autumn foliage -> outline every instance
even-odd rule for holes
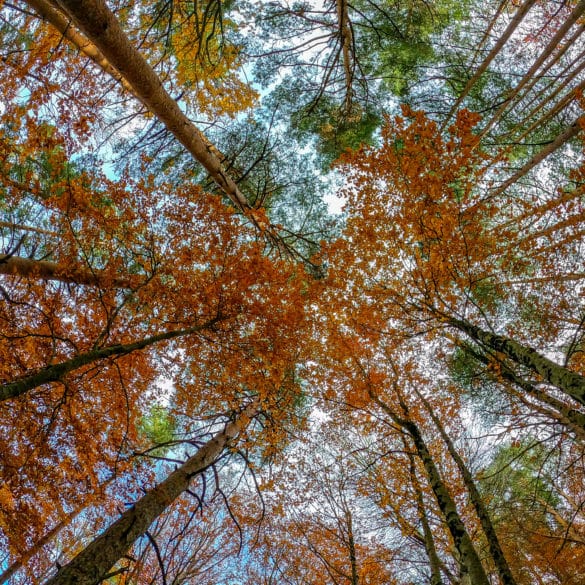
[[[0,429],[0,583],[218,583],[347,585],[582,583],[585,540],[583,446],[585,442],[584,189],[585,181],[582,53],[575,53],[583,31],[584,2],[567,2],[554,12],[547,3],[428,3],[437,20],[422,18],[417,1],[396,7],[335,2],[317,7],[208,2],[22,1],[0,3]],[[323,137],[311,139],[305,129],[323,127],[323,104],[333,104],[327,123],[340,157],[324,178]],[[321,195],[330,188],[345,202],[341,216],[328,217]],[[291,48],[288,22],[302,22],[308,39]],[[509,75],[505,61],[521,52],[518,79]],[[394,87],[410,105],[380,98]],[[387,46],[403,52],[389,65]],[[302,164],[280,157],[294,149]],[[460,71],[464,56],[476,73]],[[443,70],[446,84],[427,72]],[[294,80],[283,71],[298,66]]]

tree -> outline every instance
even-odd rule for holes
[[[163,482],[144,495],[111,526],[80,553],[69,563],[58,571],[57,575],[47,582],[53,584],[74,582],[92,584],[104,580],[110,569],[126,552],[136,539],[147,531],[149,527],[175,499],[188,489],[192,478],[214,464],[225,448],[242,431],[257,412],[257,404],[252,403],[234,420],[226,424],[225,428],[200,447],[197,452]]]
[[[481,489],[486,496],[499,530],[507,536],[503,542],[507,543],[508,555],[515,566],[520,582],[533,582],[548,573],[558,582],[574,583],[580,579],[579,563],[575,557],[581,554],[582,548],[579,544],[582,538],[580,523],[573,525],[566,522],[563,508],[570,504],[564,497],[569,495],[562,486],[563,480],[556,474],[555,459],[559,454],[551,452],[547,446],[528,437],[525,443],[503,445],[494,454],[493,458],[482,471]],[[531,564],[525,562],[527,555],[533,560]],[[574,567],[567,572],[565,567]],[[503,473],[507,476],[503,482]]]
[[[491,555],[496,566],[501,582],[507,584],[515,584],[516,582],[511,572],[509,565],[500,545],[498,537],[487,509],[485,507],[477,486],[469,469],[461,456],[457,451],[453,442],[446,432],[438,417],[429,403],[418,391],[417,393],[418,397],[423,403],[442,438],[462,477],[484,532],[486,536]]]
[[[308,2],[295,4],[280,2],[269,5],[267,10],[257,12],[256,21],[262,34],[261,41],[250,49],[259,57],[255,72],[261,83],[272,88],[274,102],[286,110],[290,125],[299,135],[317,136],[317,148],[328,165],[347,148],[357,148],[362,143],[370,143],[381,121],[381,115],[387,105],[387,93],[405,95],[409,84],[419,79],[420,69],[434,60],[432,37],[442,32],[465,14],[466,5],[442,0],[426,3],[417,1],[376,3],[364,1],[350,3],[339,0],[322,6]]]
[[[5,581],[154,583],[229,582],[237,564],[248,582],[360,584],[423,582],[482,585],[578,580],[583,547],[584,323],[582,302],[583,256],[582,34],[585,2],[333,2],[322,6],[231,2],[18,0],[0,5],[0,212],[0,537]],[[324,200],[340,182],[345,213],[333,221]],[[329,175],[329,162],[345,151]]]
[[[286,581],[304,583],[323,583],[355,585],[359,583],[377,584],[393,581],[395,572],[384,528],[376,517],[376,510],[361,491],[357,480],[360,474],[359,463],[348,453],[347,436],[339,434],[337,424],[331,425],[315,421],[312,429],[299,441],[287,449],[277,461],[271,461],[269,469],[259,470],[259,485],[265,484],[264,512],[254,507],[255,494],[250,494],[239,504],[250,516],[250,508],[258,520],[264,514],[262,537],[249,544],[256,560],[252,566],[256,579],[268,582]],[[300,461],[302,466],[295,465],[294,461]]]
[[[442,336],[456,344],[461,342],[452,336],[449,328],[459,329],[494,356],[506,357],[508,380],[525,367],[542,378],[543,383],[555,386],[571,397],[569,409],[580,400],[581,374],[549,359],[530,347],[534,331],[524,326],[526,313],[558,314],[558,327],[538,328],[538,335],[547,334],[547,343],[554,344],[555,338],[570,334],[579,337],[580,326],[573,332],[563,330],[562,319],[570,319],[572,289],[563,289],[557,297],[547,296],[547,304],[535,306],[548,290],[547,278],[520,282],[531,286],[520,289],[511,286],[520,270],[547,270],[537,242],[545,240],[537,227],[530,252],[520,240],[517,248],[510,247],[519,233],[515,221],[507,215],[503,226],[498,219],[499,209],[492,198],[481,196],[487,155],[477,148],[478,138],[471,130],[478,119],[467,112],[461,114],[458,124],[450,129],[451,138],[444,143],[435,124],[420,113],[407,112],[412,121],[409,126],[402,117],[385,135],[382,149],[365,150],[347,157],[347,173],[353,184],[348,191],[350,214],[344,240],[332,248],[331,264],[343,275],[340,284],[347,287],[347,266],[351,264],[354,276],[350,283],[369,291],[368,299],[360,298],[361,307],[352,309],[365,333],[369,328],[374,339],[382,329],[398,338],[406,338],[410,335],[425,335],[431,342]],[[552,199],[521,214],[520,222],[530,218],[534,222],[541,212],[568,203],[560,223],[549,217],[547,233],[559,248],[566,246],[567,258],[574,258],[573,237],[565,238],[564,228],[576,221],[576,208],[566,200]],[[498,321],[517,333],[527,329],[526,341],[515,340],[486,330]],[[356,241],[369,242],[357,251],[351,243]],[[566,191],[567,198],[579,197],[569,186]],[[473,318],[486,324],[486,329],[476,327]],[[460,168],[470,169],[471,175],[460,176]],[[388,259],[389,241],[396,251]],[[343,303],[357,305],[350,296]],[[523,204],[525,209],[531,205],[527,199]],[[495,268],[493,258],[499,259]]]

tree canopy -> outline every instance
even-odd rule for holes
[[[247,0],[0,0],[0,583],[68,585],[288,584],[293,585],[577,585],[585,581],[585,113],[585,0],[336,0],[299,2]]]

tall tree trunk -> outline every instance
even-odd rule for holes
[[[455,503],[441,477],[417,425],[410,421],[403,421],[403,427],[411,437],[415,446],[418,455],[422,462],[426,472],[429,483],[436,497],[439,507],[445,518],[450,533],[461,558],[461,563],[469,577],[472,585],[491,585],[470,537],[458,513]]]
[[[348,534],[348,545],[350,561],[351,571],[351,585],[359,585],[359,576],[357,566],[357,558],[354,535],[353,528],[353,521],[351,511],[346,507],[345,512]]]
[[[252,208],[233,180],[225,172],[220,161],[201,132],[182,111],[180,107],[164,88],[159,77],[143,57],[131,44],[114,15],[103,0],[61,0],[60,4],[68,13],[109,64],[123,77],[132,88],[132,92],[166,127],[204,168],[239,210],[247,214]]]
[[[11,579],[13,575],[22,569],[30,560],[41,552],[45,546],[51,542],[63,529],[67,527],[84,511],[90,506],[95,504],[97,500],[95,493],[90,502],[84,501],[76,507],[44,535],[31,547],[23,553],[10,565],[0,574],[0,585],[3,585]],[[102,498],[105,488],[118,476],[112,475],[100,485],[98,495]]]
[[[57,232],[44,229],[34,226],[12,222],[6,221],[0,221],[0,227],[7,228],[11,229],[13,232],[20,231],[27,231],[35,233],[57,237],[59,237],[59,233]],[[0,258],[5,257],[7,255],[1,255]]]
[[[585,88],[585,80],[581,82],[569,91],[555,104],[540,117],[527,127],[524,126],[539,113],[546,105],[550,105],[555,97],[563,90],[567,88],[573,79],[577,77],[585,68],[584,51],[580,56],[581,64],[570,73],[557,87],[553,92],[547,95],[543,96],[543,100],[539,103],[529,112],[525,116],[518,124],[515,128],[520,128],[525,127],[521,134],[513,139],[515,143],[519,143],[529,135],[536,129],[555,116],[573,101],[577,99],[582,93]],[[515,144],[512,144],[507,151],[511,151]],[[512,130],[512,135],[519,130]],[[550,85],[555,84],[552,81]]]
[[[527,91],[541,77],[535,75],[548,58],[556,51],[560,57],[569,47],[571,43],[566,43],[565,46],[561,46],[561,42],[570,29],[579,19],[585,12],[585,0],[580,0],[568,17],[558,29],[554,36],[517,85],[508,96],[482,131],[481,136],[483,137],[489,130],[500,118],[509,105],[520,93],[523,88],[528,85]],[[541,75],[549,68],[545,66],[545,70],[540,72]]]
[[[476,550],[461,518],[457,510],[455,502],[451,496],[437,468],[417,425],[410,420],[399,417],[393,410],[374,393],[372,389],[369,389],[369,395],[380,408],[401,428],[410,436],[413,442],[418,456],[421,460],[426,473],[429,484],[435,496],[456,548],[459,553],[463,572],[468,575],[472,585],[490,585],[489,581]]]
[[[423,533],[425,550],[429,559],[429,563],[431,572],[430,579],[430,585],[443,585],[441,574],[441,562],[435,546],[433,534],[427,516],[422,492],[417,477],[413,454],[408,450],[405,441],[405,450],[408,454],[410,463],[410,471],[412,484],[416,494],[418,512],[421,523],[423,529]]]
[[[585,405],[585,377],[548,359],[529,347],[525,346],[506,337],[488,332],[460,319],[450,318],[447,322],[452,326],[467,334],[471,338],[482,345],[492,350],[503,354],[513,361],[528,368],[559,389],[580,403]]]
[[[573,433],[582,441],[585,441],[585,414],[575,409],[568,406],[561,401],[543,391],[519,376],[510,368],[504,363],[500,362],[500,376],[505,380],[516,386],[530,396],[547,407],[546,413]],[[461,348],[486,366],[490,364],[488,357],[467,347]],[[530,402],[523,402],[530,407]],[[521,392],[517,391],[518,396],[521,396]]]
[[[77,31],[71,24],[70,18],[63,13],[57,6],[53,6],[48,0],[26,0],[29,5],[34,8],[41,18],[52,25],[55,28],[67,39],[72,43],[85,55],[104,71],[108,75],[121,84],[124,89],[140,101],[140,97],[135,94],[131,85],[125,77],[109,62],[98,48],[88,39]],[[226,158],[201,132],[200,136],[211,152],[215,154],[223,164]]]
[[[0,386],[0,401],[20,396],[33,389],[43,384],[57,381],[67,374],[88,364],[111,357],[126,355],[134,351],[140,350],[159,342],[197,333],[210,327],[220,319],[214,318],[198,326],[177,330],[170,331],[149,337],[136,342],[124,344],[118,344],[97,349],[81,354],[63,362],[49,366],[36,373]]]
[[[52,5],[50,1],[46,0],[25,0],[39,15],[44,20],[50,24],[62,34],[62,36],[71,42],[86,56],[90,59],[106,73],[122,85],[125,90],[132,94],[134,93],[132,87],[116,68],[110,63],[95,45],[71,26],[70,18],[61,12],[57,6]]]
[[[162,482],[144,495],[115,522],[66,565],[61,568],[45,585],[98,585],[106,576],[115,563],[120,560],[139,537],[145,534],[151,524],[184,492],[188,489],[191,479],[211,466],[239,433],[246,427],[257,411],[257,403],[253,402],[233,421],[227,424],[224,430],[216,435],[206,443],[189,459]]]
[[[487,69],[489,65],[498,54],[520,24],[532,6],[536,4],[535,0],[525,0],[525,2],[519,7],[514,16],[491,50],[468,81],[465,87],[460,93],[455,103],[452,107],[444,121],[441,130],[446,128],[450,119],[474,86]],[[503,9],[503,5],[500,5],[497,14]],[[494,24],[490,23],[490,29]]]
[[[42,551],[43,547],[52,541],[62,529],[69,525],[86,506],[74,510],[58,523],[42,537],[30,548],[22,554],[0,574],[0,585],[4,585],[34,557]]]
[[[496,531],[491,521],[488,511],[484,505],[483,500],[475,484],[473,477],[462,458],[457,451],[441,422],[428,402],[417,389],[417,395],[423,403],[440,434],[452,458],[455,462],[460,472],[473,505],[487,539],[489,550],[503,585],[516,585],[516,581],[513,576],[498,539]]]
[[[336,5],[337,17],[341,47],[343,66],[345,78],[345,96],[343,110],[345,115],[349,116],[352,108],[353,84],[354,57],[353,52],[353,38],[348,8],[347,0],[336,0]]]
[[[517,171],[504,182],[490,192],[489,197],[492,198],[499,196],[509,187],[515,183],[562,146],[571,139],[578,135],[582,130],[581,125],[585,120],[585,116],[581,116],[570,126],[562,132],[546,146],[538,152]],[[470,208],[466,211],[468,212],[473,208]]]

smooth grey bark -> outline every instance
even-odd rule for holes
[[[522,132],[514,138],[515,142],[519,143],[532,133],[535,129],[542,126],[579,97],[585,89],[585,79],[569,91],[551,108],[547,111],[539,118],[535,120],[532,124],[528,125],[529,120],[533,119],[543,108],[543,104],[539,103],[529,112],[525,116],[523,120],[519,122],[518,127],[524,128]],[[547,96],[547,100],[550,104],[554,98],[564,89],[568,86],[573,79],[579,75],[585,68],[585,60],[581,65],[570,73],[564,80],[563,84],[559,85],[552,93]]]
[[[120,83],[122,87],[140,101],[140,97],[135,94],[134,90],[128,81],[105,57],[97,47],[83,35],[78,32],[75,28],[71,26],[71,18],[62,12],[48,0],[25,0],[29,5],[34,8],[41,18],[52,25],[55,28],[67,39],[76,46],[79,50],[116,81]],[[216,155],[223,165],[226,158],[201,132],[200,136],[212,153]]]
[[[59,0],[59,5],[64,8],[87,37],[99,51],[111,66],[115,68],[132,88],[132,93],[156,116],[187,150],[206,170],[212,178],[240,211],[249,212],[252,208],[232,178],[228,176],[216,154],[217,149],[213,148],[203,134],[182,111],[177,103],[164,88],[159,77],[139,52],[132,45],[122,29],[117,19],[103,0]]]
[[[585,406],[585,377],[578,374],[548,359],[529,347],[523,345],[506,337],[483,330],[466,321],[450,318],[447,322],[452,326],[467,334],[471,338],[482,345],[502,354],[518,364],[525,366],[562,391]]]
[[[118,344],[97,349],[81,354],[63,362],[49,366],[36,373],[0,386],[0,402],[11,398],[15,398],[43,384],[60,380],[69,373],[91,363],[111,357],[126,355],[134,351],[140,350],[159,342],[197,333],[210,327],[220,319],[214,318],[199,326],[166,332],[145,338],[136,342],[124,344]]]
[[[59,569],[56,575],[47,581],[44,585],[98,585],[105,577],[116,562],[120,560],[139,537],[145,534],[151,524],[184,492],[188,489],[191,479],[213,465],[224,450],[257,413],[257,403],[253,402],[233,421],[227,424],[224,430],[205,443],[196,453],[158,485],[150,490],[130,508],[115,522],[66,565]]]
[[[34,226],[18,223],[7,221],[0,221],[0,227],[7,228],[11,229],[13,232],[18,231],[26,231],[46,235],[58,237],[60,233],[53,231]],[[7,255],[2,255],[5,257]]]
[[[493,560],[503,585],[517,585],[515,578],[513,576],[509,565],[501,547],[495,528],[492,523],[489,513],[485,506],[482,498],[476,486],[472,475],[462,458],[457,451],[451,439],[446,432],[444,427],[429,403],[420,392],[417,391],[417,395],[424,405],[432,420],[439,432],[452,458],[455,462],[460,472],[473,505],[487,539],[488,547]]]

